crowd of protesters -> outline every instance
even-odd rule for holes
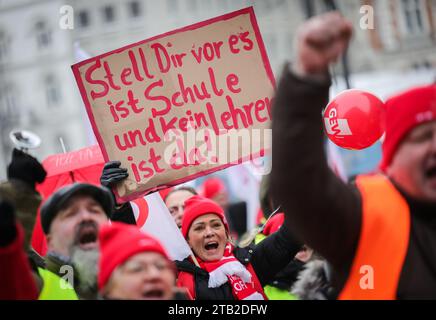
[[[325,155],[321,111],[328,104],[330,81],[329,67],[339,59],[346,49],[352,36],[352,24],[339,14],[334,12],[321,15],[306,21],[297,34],[295,60],[285,66],[278,84],[273,111],[273,136],[272,173],[262,181],[259,206],[264,218],[254,233],[240,228],[247,220],[238,221],[240,204],[231,206],[225,184],[216,177],[207,179],[199,190],[184,186],[173,187],[164,197],[164,202],[193,253],[183,261],[172,261],[166,248],[154,237],[143,232],[137,227],[131,204],[116,202],[112,189],[129,175],[117,160],[106,163],[101,174],[100,186],[86,183],[75,183],[62,187],[44,200],[34,187],[45,180],[46,173],[42,165],[28,153],[14,149],[7,171],[8,180],[0,184],[0,299],[134,299],[197,300],[397,299],[436,298],[436,201],[436,84],[418,87],[395,95],[386,101],[386,127],[380,171],[358,176],[353,183],[346,184],[329,169]],[[31,246],[30,240],[38,209],[42,228],[47,240],[47,254],[42,258]],[[362,267],[370,268],[373,278],[362,284]]]

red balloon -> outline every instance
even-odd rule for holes
[[[385,110],[383,102],[373,94],[360,90],[352,89],[344,91],[338,95],[328,104],[323,113],[324,127],[326,133],[330,140],[337,145],[343,148],[354,150],[360,150],[370,146],[380,139],[384,132],[384,114]]]

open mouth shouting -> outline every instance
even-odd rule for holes
[[[77,244],[81,249],[86,250],[93,249],[97,247],[98,231],[97,225],[94,222],[90,221],[87,221],[80,223],[77,228],[75,240],[75,244]]]
[[[155,287],[153,287],[143,291],[142,294],[142,298],[145,299],[155,300],[164,299],[166,298],[166,293],[164,289],[159,286]]]
[[[205,242],[204,247],[205,252],[209,255],[213,255],[217,253],[218,253],[219,245],[218,241],[212,240]]]
[[[436,190],[436,155],[432,154],[432,156],[426,159],[425,164],[424,162],[423,174],[424,184],[423,188],[429,188],[428,192],[434,193]]]
[[[435,180],[436,182],[436,164],[434,164],[427,166],[427,168],[425,170],[425,177],[428,179]]]

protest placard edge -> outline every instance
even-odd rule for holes
[[[231,163],[227,164],[207,170],[197,172],[197,173],[190,175],[184,177],[176,180],[172,180],[171,182],[164,185],[159,185],[155,187],[147,189],[143,191],[132,193],[130,195],[121,197],[116,189],[112,189],[116,197],[117,201],[121,202],[125,202],[134,200],[140,197],[142,197],[154,192],[164,189],[201,177],[236,165],[243,164],[243,163],[266,155],[267,153],[265,149],[262,149],[258,152],[242,158],[238,159],[237,163]]]

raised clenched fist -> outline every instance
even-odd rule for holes
[[[295,63],[293,67],[296,73],[303,76],[322,74],[327,72],[330,64],[336,62],[339,57],[344,53],[348,45],[352,35],[352,23],[337,12],[330,12],[312,18],[303,23],[297,31],[296,44],[297,55]]]

